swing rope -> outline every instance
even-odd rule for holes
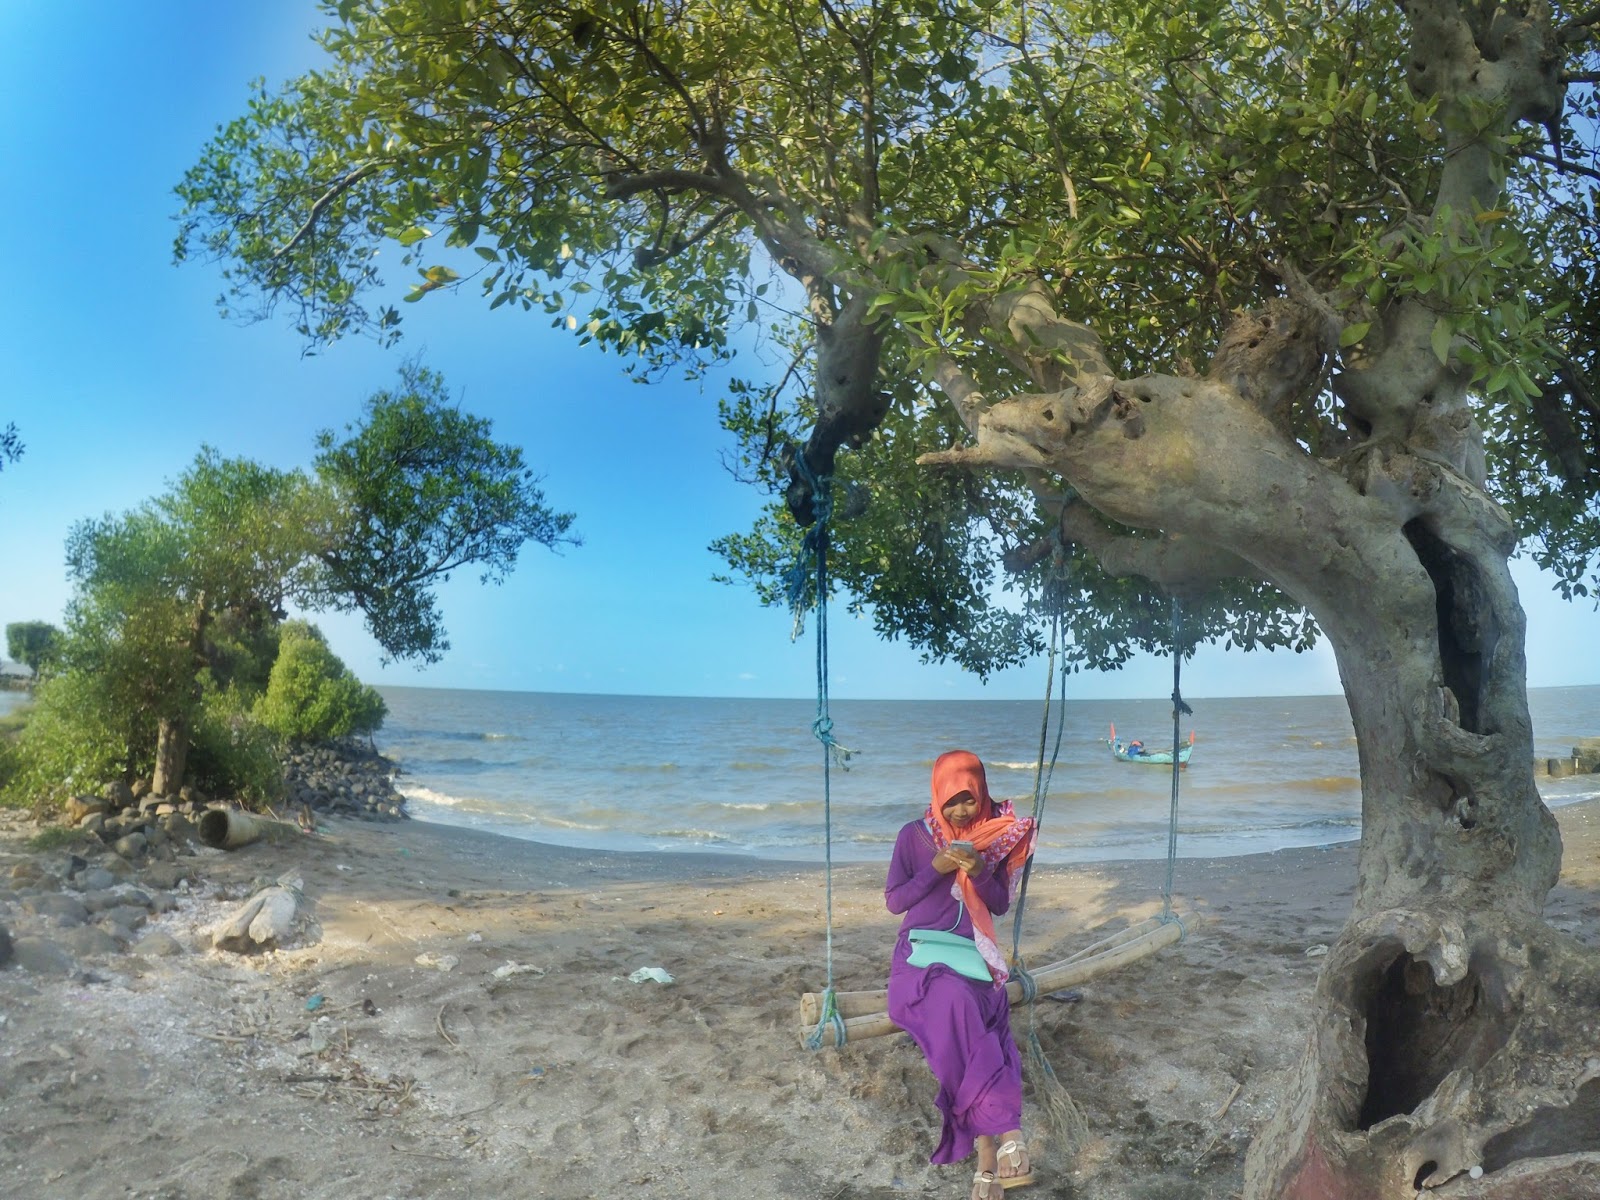
[[[1027,969],[1019,947],[1028,885],[1035,857],[1031,854],[1025,863],[1012,922],[1012,970],[1022,989],[1022,1002],[1029,1007],[1025,1054],[1034,1086],[1035,1099],[1069,1156],[1086,1143],[1089,1131],[1086,1112],[1067,1091],[1049,1061],[1037,1033],[1037,982]],[[1067,664],[1060,608],[1053,609],[1046,686],[1031,816],[1035,824],[1035,838],[1041,826],[1046,797],[1060,751],[1064,725]],[[1054,744],[1046,766],[1045,750],[1049,737],[1052,696],[1058,655],[1061,669],[1061,696],[1058,704]]]
[[[1174,597],[1172,605],[1171,629],[1173,652],[1173,739],[1170,808],[1166,870],[1161,918],[1163,922],[1178,921],[1182,930],[1182,922],[1172,912],[1172,895],[1177,844],[1177,825],[1181,763],[1181,716],[1192,715],[1193,710],[1182,700],[1180,683],[1183,652],[1180,642],[1181,628],[1181,603]]]
[[[833,947],[833,903],[831,841],[831,766],[835,758],[845,770],[851,753],[835,741],[829,707],[827,631],[827,572],[828,526],[833,506],[831,476],[814,476],[802,451],[797,450],[794,457],[801,473],[812,489],[815,521],[802,540],[800,551],[789,577],[788,598],[794,617],[792,641],[803,633],[807,586],[814,562],[815,598],[817,608],[816,637],[817,712],[811,728],[823,748],[826,935],[826,984],[822,994],[822,1009],[817,1027],[806,1037],[805,1046],[813,1051],[822,1048],[828,1028],[832,1029],[837,1047],[847,1043],[847,1026],[837,1007]]]

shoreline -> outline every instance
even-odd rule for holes
[[[451,812],[448,806],[425,802],[427,815],[418,815],[414,798],[406,796],[407,820],[431,827],[463,830],[513,842],[524,842],[562,853],[605,853],[719,856],[750,863],[821,867],[825,859],[819,830],[814,857],[771,855],[749,850],[721,850],[702,847],[657,846],[619,850],[567,844],[535,836],[524,836],[502,827],[436,819],[434,811]],[[1248,858],[1304,850],[1323,850],[1360,844],[1359,816],[1346,835],[1332,840],[1294,843],[1274,847],[1222,852],[1185,852],[1185,835],[1180,822],[1177,862]],[[1040,851],[1035,867],[1087,868],[1120,863],[1166,863],[1164,834],[1161,847],[1141,856],[1055,857],[1060,851],[1052,846]],[[1540,794],[1551,813],[1600,800],[1600,773],[1565,777],[1559,783],[1579,793],[1571,796]],[[835,843],[832,850],[835,868],[886,862],[894,843],[891,837],[864,850],[859,842]],[[914,818],[913,805],[907,804],[907,819]]]
[[[269,1200],[344,1200],[349,1195],[473,1199],[615,1197],[666,1200],[732,1189],[753,1200],[875,1200],[966,1196],[971,1168],[927,1165],[938,1132],[931,1078],[913,1045],[896,1036],[810,1053],[797,1040],[800,996],[825,982],[827,889],[821,864],[691,852],[573,850],[437,822],[326,820],[315,833],[179,858],[190,878],[136,936],[169,938],[176,951],[164,958],[137,951],[84,957],[62,976],[0,967],[0,1176],[18,1196],[177,1200],[227,1194]],[[1034,1031],[1064,1086],[1086,1107],[1092,1138],[1073,1162],[1062,1161],[1028,1086],[1024,1115],[1045,1195],[1085,1200],[1226,1200],[1237,1192],[1246,1144],[1280,1097],[1281,1073],[1300,1056],[1305,1009],[1327,944],[1344,924],[1355,885],[1356,846],[1348,844],[1215,859],[1179,859],[1174,875],[1176,906],[1197,916],[1183,942],[1076,989],[1075,1001],[1019,1008],[1013,1028]],[[1038,867],[1024,913],[1023,954],[1036,967],[1160,910],[1164,859]],[[883,908],[883,862],[834,865],[833,976],[840,990],[881,987],[898,920]],[[1546,910],[1552,924],[1594,944],[1600,936],[1600,800],[1557,809],[1566,845],[1564,872]],[[209,933],[262,885],[287,876],[301,881],[302,920],[283,944],[249,955],[214,949]],[[21,820],[0,819],[0,893],[24,860],[58,871],[68,851],[27,851]],[[668,985],[629,977],[654,966],[674,977]],[[0,900],[0,925],[28,902]]]

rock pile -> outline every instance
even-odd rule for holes
[[[284,757],[286,803],[291,811],[298,812],[303,805],[314,811],[378,820],[406,819],[405,798],[394,788],[395,763],[361,741],[347,740],[339,742],[292,748]]]
[[[11,964],[42,975],[69,975],[80,969],[80,960],[126,953],[157,958],[184,953],[184,947],[167,933],[143,928],[152,916],[173,911],[181,894],[188,891],[194,876],[188,865],[144,853],[138,865],[107,846],[94,849],[91,841],[82,853],[42,854],[21,859],[0,874],[0,965]]]

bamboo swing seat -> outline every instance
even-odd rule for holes
[[[1032,972],[1035,995],[1043,995],[1091,980],[1146,957],[1183,938],[1188,918],[1152,917],[1083,948],[1067,958]],[[834,993],[835,1005],[845,1024],[848,1041],[890,1035],[901,1030],[886,1014],[886,989]],[[801,1038],[812,1035],[823,1015],[823,994],[809,991],[801,996]],[[1030,998],[1019,979],[1007,983],[1007,995],[1012,1005],[1026,1003]],[[824,1045],[838,1045],[830,1028],[824,1027]]]

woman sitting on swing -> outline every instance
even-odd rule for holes
[[[1036,838],[1033,820],[1016,817],[1009,801],[996,805],[989,796],[982,761],[968,751],[951,751],[938,757],[932,772],[932,801],[921,819],[906,824],[899,833],[888,873],[885,894],[888,911],[905,916],[894,950],[887,991],[889,1016],[919,1045],[940,1087],[935,1102],[943,1117],[942,1138],[929,1160],[937,1165],[958,1162],[977,1150],[977,1167],[970,1200],[997,1200],[1004,1190],[1032,1183],[1031,1165],[1021,1129],[1021,1061],[1009,1027],[1008,970],[996,942],[993,915],[1007,912]]]

